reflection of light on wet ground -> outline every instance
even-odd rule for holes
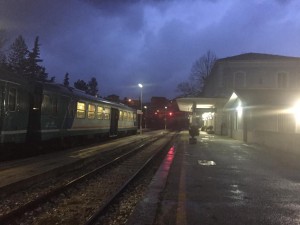
[[[240,200],[238,201],[242,200],[242,202],[245,198],[245,195],[243,191],[240,190],[238,185],[234,184],[230,185],[231,188],[230,193],[233,194],[229,197],[235,200]]]
[[[198,164],[204,166],[213,166],[217,164],[213,161],[203,160],[198,160]]]

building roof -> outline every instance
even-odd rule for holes
[[[191,97],[189,98],[180,98],[176,99],[176,101],[178,105],[179,110],[185,112],[193,112],[193,106],[197,107],[195,108],[198,109],[204,109],[204,110],[217,108],[218,107],[223,107],[227,100],[228,99],[222,98],[201,98]]]
[[[286,56],[276,55],[260,53],[244,53],[246,54],[242,54],[234,56],[223,58],[222,58],[216,61],[253,61],[257,60],[261,61],[266,60],[300,60],[300,57],[296,57]]]

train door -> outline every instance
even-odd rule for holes
[[[26,91],[24,91],[23,86],[19,84],[11,82],[7,82],[4,86],[0,87],[1,91],[0,90],[1,96],[1,107],[1,128],[2,132],[6,131],[5,132],[2,137],[4,142],[24,142],[26,134],[27,120],[27,115],[26,107],[24,103],[27,98]]]
[[[4,116],[4,112],[3,108],[4,104],[2,103],[4,103],[4,99],[3,94],[4,96],[4,89],[3,84],[4,83],[0,82],[0,134],[2,130]]]
[[[111,117],[110,132],[110,136],[117,136],[118,132],[118,126],[119,114],[119,110],[114,108],[111,108]]]
[[[29,115],[28,124],[27,141],[31,143],[39,142],[41,139],[41,110],[42,100],[43,88],[41,84],[34,83],[36,84],[33,85],[32,92],[30,93],[29,100]]]

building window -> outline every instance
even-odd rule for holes
[[[287,88],[287,81],[288,77],[286,73],[282,72],[277,74],[277,78],[278,88]]]
[[[234,75],[234,87],[237,88],[245,87],[245,72],[236,72]]]
[[[95,105],[91,104],[89,104],[88,107],[88,119],[95,119],[95,109],[96,109]]]
[[[77,118],[85,118],[85,103],[81,102],[77,102]]]
[[[8,110],[11,111],[16,111],[17,99],[17,92],[16,88],[11,88],[9,89],[8,104]]]

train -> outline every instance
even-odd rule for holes
[[[93,96],[89,95],[82,91],[56,83],[32,81],[29,81],[15,74],[11,74],[5,71],[0,71],[0,142],[2,151],[7,146],[13,144],[31,144],[47,142],[58,140],[63,143],[77,140],[81,137],[90,138],[113,137],[137,133],[137,114],[136,110],[123,104],[109,101]]]

